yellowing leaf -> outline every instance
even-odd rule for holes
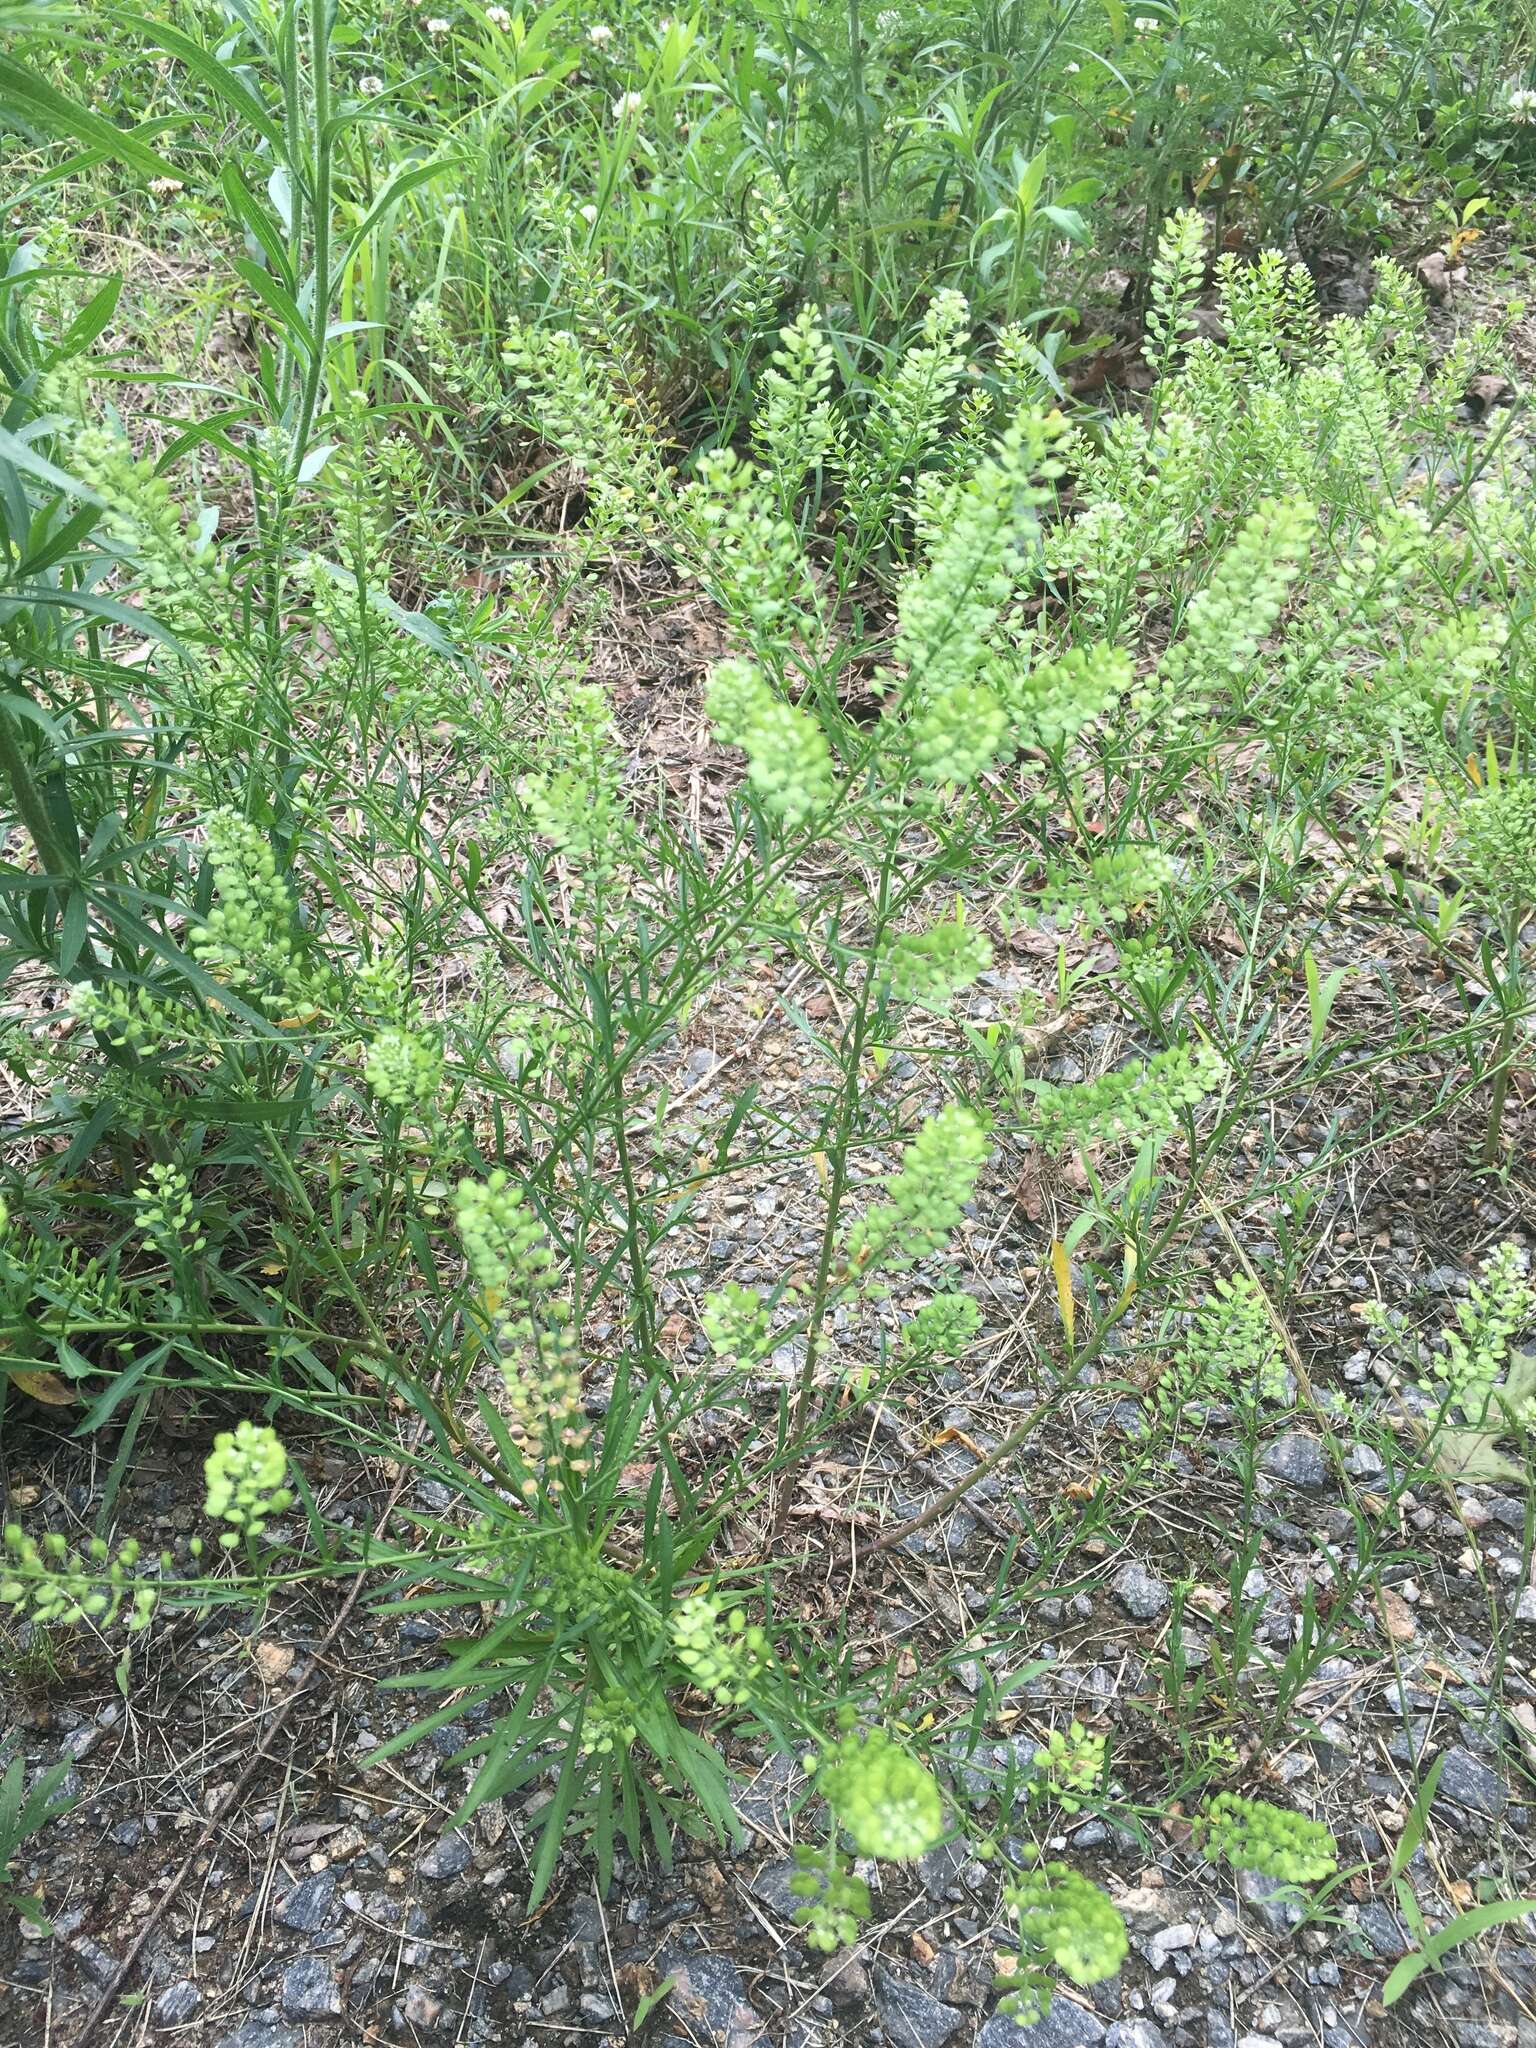
[[[47,1405],[60,1406],[74,1405],[77,1397],[72,1387],[56,1373],[48,1370],[12,1372],[9,1377],[13,1384],[32,1398]]]
[[[1062,1241],[1053,1237],[1050,1249],[1050,1259],[1055,1280],[1059,1311],[1070,1348],[1075,1339],[1075,1305],[1072,1287],[1070,1260]]]

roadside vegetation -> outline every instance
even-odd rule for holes
[[[1377,1896],[1403,1920],[1405,1957],[1373,1978],[1374,2015],[1431,1995],[1441,1963],[1533,1911],[1521,1828],[1469,1875],[1423,1855],[1444,1765],[1412,1745],[1373,1855],[1326,1782],[1279,1766],[1319,1742],[1319,1692],[1342,1657],[1403,1689],[1440,1622],[1478,1672],[1458,1710],[1524,1811],[1534,1587],[1531,930],[1536,911],[1536,537],[1526,276],[1536,219],[1532,22],[1506,7],[1011,0],[959,8],[712,4],[673,16],[482,6],[226,5],[0,9],[0,972],[4,1683],[48,1698],[103,1679],[131,1704],[224,1619],[267,1639],[294,1613],[433,1621],[434,1654],[375,1677],[393,1721],[365,1768],[450,1740],[452,1833],[496,1801],[517,1813],[526,1913],[566,1882],[741,1839],[743,1770],[781,1755],[797,1780],[796,1940],[841,1955],[920,1860],[956,1841],[995,1876],[997,2011],[1024,2030],[1123,1970],[1130,1874],[1161,1856],[1265,1879],[1312,1929]],[[0,1786],[1,1897],[47,1927],[47,1845],[77,1799],[12,1747]],[[1144,1626],[1125,1695],[1062,1713],[1041,1683],[1084,1592]],[[914,1658],[877,1616],[936,1554],[955,1588]],[[189,1511],[159,1541],[136,1503],[171,1443]],[[1122,1860],[1071,1851],[1082,1815],[1107,1823]]]

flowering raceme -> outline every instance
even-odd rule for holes
[[[724,743],[742,746],[748,758],[748,781],[768,814],[786,827],[801,824],[828,805],[836,788],[832,763],[823,732],[810,714],[779,699],[758,669],[748,662],[732,659],[717,664],[710,675],[706,705],[717,735]]]
[[[956,917],[922,932],[898,935],[884,950],[878,969],[894,1000],[941,1012],[947,1010],[954,996],[992,967],[992,946],[985,934]]]
[[[873,1206],[849,1231],[848,1260],[855,1268],[879,1265],[902,1267],[943,1248],[961,1221],[989,1147],[986,1128],[974,1111],[950,1104],[923,1125],[903,1155],[902,1167],[886,1181],[887,1202]]]

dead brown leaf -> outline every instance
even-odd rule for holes
[[[1405,1642],[1413,1639],[1417,1630],[1417,1623],[1412,1609],[1403,1597],[1393,1589],[1383,1587],[1379,1596],[1381,1614],[1385,1628],[1394,1641]]]
[[[1464,400],[1480,419],[1496,405],[1511,402],[1514,396],[1513,388],[1508,379],[1495,373],[1484,373],[1473,377],[1468,383]]]
[[[1464,266],[1454,266],[1444,251],[1435,249],[1419,259],[1415,265],[1415,275],[1433,304],[1443,304],[1449,299],[1454,286],[1465,282],[1467,273]]]
[[[265,1685],[276,1685],[287,1675],[295,1661],[296,1651],[294,1646],[260,1639],[253,1647],[252,1660],[258,1675]]]

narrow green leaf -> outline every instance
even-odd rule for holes
[[[1453,1949],[1494,1927],[1523,1919],[1536,1912],[1536,1898],[1522,1898],[1513,1900],[1491,1902],[1458,1915],[1428,1941],[1424,1948],[1403,1958],[1390,1974],[1382,1988],[1381,1997],[1383,2005],[1390,2006],[1427,1970],[1436,1966]]]
[[[64,133],[150,177],[178,177],[177,167],[149,147],[132,131],[123,130],[71,99],[11,57],[0,55],[0,109],[22,126]]]

